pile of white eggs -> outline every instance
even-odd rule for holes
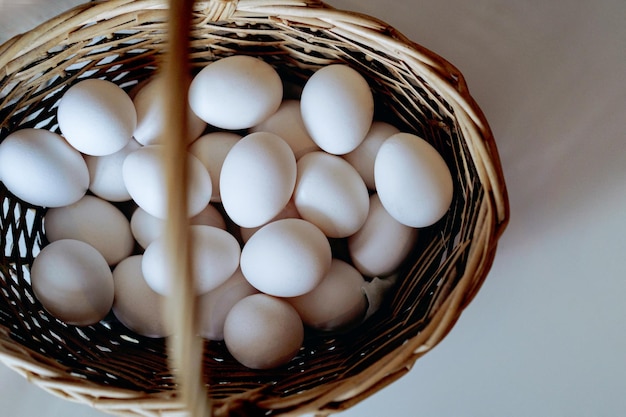
[[[189,88],[189,137],[174,138],[188,143],[188,202],[193,258],[192,271],[199,307],[199,335],[211,340],[223,340],[235,359],[251,368],[265,369],[284,364],[296,355],[303,341],[305,326],[324,331],[342,329],[364,320],[368,307],[367,288],[372,278],[391,275],[414,246],[419,228],[431,226],[447,213],[453,196],[452,176],[442,157],[427,141],[374,118],[374,99],[368,83],[357,71],[343,64],[323,67],[309,77],[298,98],[284,99],[282,81],[275,69],[264,61],[248,56],[233,56],[210,63],[195,76]],[[164,117],[163,81],[154,77],[131,96],[111,82],[98,79],[81,80],[66,91],[58,105],[59,134],[43,129],[19,129],[0,143],[0,179],[11,193],[29,203],[48,208],[43,222],[48,243],[35,258],[30,274],[34,294],[48,312],[71,325],[85,326],[101,321],[110,311],[128,328],[149,338],[169,335],[163,316],[164,299],[177,277],[167,275],[167,244],[163,236],[167,200],[162,141]],[[351,262],[332,257],[331,240],[344,239]],[[134,212],[124,213],[117,203],[133,201]]]

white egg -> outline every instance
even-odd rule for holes
[[[359,173],[363,179],[367,187],[371,190],[375,190],[374,171],[374,167],[375,159],[379,149],[383,142],[391,136],[401,131],[398,128],[388,123],[380,121],[374,121],[363,142],[353,151],[344,155],[344,159],[348,161]]]
[[[300,216],[296,209],[295,204],[291,199],[283,210],[276,216],[267,223],[269,223],[277,220],[291,218],[300,218]],[[263,226],[252,228],[240,228],[240,232],[243,242],[247,242],[252,235]]]
[[[133,236],[139,245],[145,249],[148,245],[161,236],[166,226],[166,221],[151,215],[140,207],[138,207],[131,216],[130,225]],[[209,204],[203,211],[189,220],[189,225],[204,225],[211,226],[226,230],[226,223],[220,212],[213,206]]]
[[[227,315],[235,304],[240,300],[248,296],[259,292],[253,287],[252,287],[244,277],[239,268],[227,281],[226,281],[218,287],[199,297],[198,300],[200,335],[209,340],[219,341],[224,339],[224,325]]]
[[[240,267],[247,280],[260,291],[272,295],[282,297],[291,297],[301,295],[315,288],[327,273],[331,263],[332,255],[330,245],[326,237],[316,226],[302,219],[283,219],[268,224],[259,229],[242,248]]]
[[[142,146],[133,139],[123,149],[110,155],[98,156],[85,155],[85,159],[89,171],[90,179],[89,190],[94,194],[108,201],[116,202],[129,201],[131,197],[127,190],[123,180],[122,169],[123,163],[127,155],[140,148]]]
[[[333,259],[330,269],[322,281],[311,291],[300,296],[286,299],[296,310],[305,324],[319,330],[328,331],[341,330],[363,319],[368,306],[367,299],[364,294],[362,288],[365,284],[363,277],[353,266],[339,259]]]
[[[372,93],[366,80],[357,71],[346,65],[336,64],[323,67],[314,73],[307,81],[304,87],[301,98],[301,113],[304,124],[308,132],[317,145],[323,150],[332,154],[341,155],[353,151],[364,139],[373,121],[374,107],[374,101]]]
[[[220,189],[222,204],[227,215],[231,218],[233,222],[242,227],[257,227],[266,223],[277,215],[286,206],[292,195],[296,179],[296,161],[293,153],[285,141],[276,135],[268,132],[258,132],[247,135],[234,145],[226,157],[223,164],[220,179]]]
[[[276,112],[265,120],[250,129],[251,132],[271,132],[283,138],[291,148],[297,159],[309,152],[320,150],[319,146],[313,141],[305,127],[302,118],[300,110],[300,100],[284,100]]]
[[[382,205],[377,194],[373,194],[370,198],[370,210],[366,221],[362,228],[353,235],[348,238],[348,247],[352,263],[363,274],[370,277],[388,276],[398,268],[413,247],[418,237],[418,229],[404,225],[393,218]]]
[[[189,91],[189,103],[195,114],[208,123],[216,127],[230,130],[247,129],[261,122],[277,110],[282,100],[283,88],[280,77],[274,68],[262,60],[251,56],[235,55],[215,61],[205,67],[193,78]]]
[[[104,257],[109,265],[114,265],[127,257],[132,253],[134,246],[134,241],[128,220],[121,211],[109,202],[94,196],[86,195],[79,201],[67,206],[49,209],[45,214],[44,223],[46,237],[51,242],[63,239],[74,239],[88,243],[100,252]]]
[[[138,149],[127,156],[123,164],[122,170],[124,182],[128,191],[132,198],[139,206],[152,215],[159,218],[167,218],[167,182],[162,145],[150,145]],[[189,153],[187,161],[189,173],[188,194],[188,214],[190,218],[201,212],[209,203],[212,191],[212,185],[210,175],[202,163],[194,156]]]
[[[230,132],[213,132],[202,136],[192,143],[188,150],[201,161],[207,169],[210,175],[212,182],[212,194],[211,201],[216,202],[221,202],[221,197],[219,183],[224,160],[231,149],[242,137],[238,134]]]
[[[227,316],[224,327],[224,339],[227,349],[236,360],[248,368],[257,369],[271,369],[285,364],[295,357],[302,345],[304,338],[304,327],[301,320],[296,311],[289,303],[284,300],[264,294],[255,294],[244,298],[235,304]]]
[[[153,216],[140,207],[136,208],[131,217],[130,222],[131,231],[134,238],[141,247],[145,249],[155,240],[162,235],[165,223],[165,220]]]
[[[0,178],[9,191],[19,198],[30,204],[47,207],[59,207],[74,203],[84,196],[89,186],[89,174],[86,163],[80,153],[73,148],[60,136],[52,132],[41,129],[22,129],[10,134],[0,144]]]
[[[303,156],[297,163],[297,180],[293,196],[294,201],[298,212],[302,218],[309,221],[319,227],[328,237],[338,238],[346,237],[356,232],[363,224],[367,217],[369,206],[369,196],[367,188],[357,171],[346,161],[340,157],[322,152],[312,152]]]
[[[163,142],[163,134],[165,129],[166,111],[165,95],[163,78],[157,76],[142,86],[134,97],[133,102],[137,112],[137,124],[133,134],[136,141],[143,145],[151,145],[158,144]],[[189,109],[187,126],[189,131],[186,139],[187,143],[190,143],[201,135],[207,124]]]
[[[449,209],[453,195],[453,180],[449,169],[444,160],[435,148],[423,139],[415,135],[407,133],[399,133],[386,140],[380,148],[375,161],[375,179],[377,191],[381,202],[389,214],[401,223],[411,227],[427,227],[441,219]]]
[[[227,230],[226,222],[224,218],[220,212],[214,205],[208,204],[201,212],[189,219],[189,223],[192,225],[204,225],[216,227],[223,230]]]
[[[192,263],[190,273],[193,278],[197,295],[203,294],[217,287],[227,280],[237,269],[240,258],[240,247],[238,242],[230,233],[212,226],[194,225],[189,227]],[[165,235],[161,235],[146,248],[142,261],[142,271],[147,284],[156,292],[163,295],[170,295],[172,282],[179,277],[168,274],[171,269],[168,263],[169,259],[168,253],[169,245]]]
[[[142,336],[153,338],[161,338],[170,335],[165,318],[166,298],[152,290],[144,280],[141,269],[142,255],[135,255],[125,259],[118,264],[113,271],[113,278],[115,295],[112,310],[116,318],[127,328]]]
[[[106,261],[98,251],[87,243],[75,240],[64,239],[51,243],[42,249],[34,261],[31,270],[31,282],[33,291],[36,297],[51,315],[68,324],[80,326],[95,324],[104,318],[109,312],[112,306],[114,297],[114,286],[111,271]]]
[[[112,82],[99,79],[86,79],[70,87],[63,95],[58,106],[58,123],[62,134],[71,145],[84,154],[100,156],[114,153],[125,147],[132,137],[137,121],[136,111],[132,101],[126,92]]]

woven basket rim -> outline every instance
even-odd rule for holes
[[[334,29],[341,33],[350,33],[386,48],[405,60],[417,62],[423,77],[441,80],[437,85],[440,94],[448,101],[454,104],[468,136],[481,137],[472,151],[487,161],[479,170],[491,187],[487,197],[488,203],[492,208],[492,218],[482,219],[485,226],[479,237],[485,241],[484,253],[470,269],[480,276],[477,284],[468,277],[462,279],[438,311],[437,316],[417,337],[410,340],[402,355],[392,352],[379,360],[389,362],[390,366],[365,372],[356,379],[352,389],[347,389],[344,383],[331,387],[324,396],[314,399],[298,408],[298,412],[316,412],[331,402],[336,411],[350,407],[405,374],[417,359],[434,347],[452,328],[460,313],[474,297],[487,274],[495,256],[497,242],[508,224],[510,213],[507,190],[494,138],[484,114],[471,95],[461,72],[445,59],[409,39],[388,24],[376,18],[359,13],[336,9],[318,0],[209,0],[196,2],[194,11],[208,15],[209,20],[226,19],[233,16],[267,15],[286,22],[302,21]],[[75,30],[117,15],[122,11],[131,15],[148,9],[163,12],[167,7],[167,0],[108,0],[79,5],[45,22],[28,32],[15,36],[0,46],[0,78],[20,73],[26,64],[42,58],[52,45],[65,43]],[[20,346],[9,346],[0,338],[0,359],[8,366],[42,388],[58,396],[91,405],[104,411],[122,414],[134,409],[177,411],[174,398],[170,395],[150,399],[144,403],[134,401],[134,392],[114,387],[100,387],[90,383],[65,382],[56,365],[47,366],[48,358]]]
[[[422,64],[428,70],[426,74],[447,81],[439,85],[450,99],[461,107],[486,140],[487,147],[484,151],[490,155],[494,167],[500,167],[500,161],[491,130],[484,114],[470,93],[464,76],[455,66],[444,58],[408,38],[389,24],[377,18],[361,13],[337,9],[319,0],[199,0],[194,5],[194,11],[207,13],[210,20],[229,17],[238,13],[247,14],[264,13],[269,15],[299,17],[306,19],[315,19],[330,26],[341,27],[359,28],[358,33],[402,54],[404,59],[411,59]],[[167,9],[167,0],[101,0],[91,3],[83,3],[41,24],[29,31],[15,36],[0,46],[0,75],[5,76],[17,71],[24,61],[40,54],[46,50],[42,46],[54,44],[66,38],[68,28],[74,28],[104,19],[114,10],[132,11],[149,9],[162,10]],[[503,174],[501,170],[489,172],[497,195],[503,195],[502,201],[496,201],[499,229],[498,238],[508,223],[510,215],[510,206]]]

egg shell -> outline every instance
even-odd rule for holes
[[[190,273],[195,283],[196,295],[201,295],[217,287],[227,280],[236,270],[239,263],[241,250],[238,242],[230,233],[212,226],[198,225],[192,225],[189,230],[192,260]],[[168,263],[170,259],[167,252],[170,248],[165,235],[161,235],[146,248],[142,261],[142,272],[147,283],[154,291],[162,295],[170,295],[172,280],[179,278],[170,274],[171,268]]]
[[[97,196],[112,202],[121,202],[130,200],[131,196],[128,192],[124,183],[122,171],[123,162],[128,155],[142,146],[134,140],[131,140],[123,149],[110,155],[96,156],[85,155],[85,161],[89,171],[90,181],[89,190]]]
[[[87,195],[77,202],[67,206],[49,209],[45,214],[44,223],[46,237],[51,242],[63,239],[74,239],[88,243],[101,253],[109,265],[113,266],[130,255],[134,248],[134,241],[128,220],[122,212],[111,203],[95,196]]]
[[[153,338],[161,338],[170,335],[165,318],[166,298],[152,290],[144,280],[141,269],[142,255],[135,255],[122,260],[113,271],[114,291],[115,295],[112,310],[115,316],[125,327],[142,336]]]
[[[64,93],[59,103],[57,112],[59,128],[66,139],[72,146],[84,154],[100,156],[114,153],[125,147],[132,137],[137,121],[137,116],[135,108],[131,99],[126,92],[112,82],[99,79],[86,79],[75,84]]]
[[[223,163],[228,153],[231,149],[243,136],[230,132],[212,132],[200,137],[190,145],[189,151],[200,160],[209,172],[212,182],[212,191],[211,202],[221,202],[221,196],[219,184]]]
[[[313,152],[305,155],[297,162],[297,179],[293,197],[298,212],[302,218],[309,221],[319,227],[328,237],[337,238],[346,237],[356,232],[366,220],[369,208],[369,196],[367,188],[358,172],[346,161],[340,157],[322,152]]]
[[[220,190],[222,203],[226,213],[239,227],[257,227],[266,223],[276,216],[286,206],[292,195],[296,179],[296,163],[295,156],[286,142],[277,135],[267,132],[258,132],[247,135],[233,146],[224,161],[220,177]]]
[[[291,297],[301,295],[315,288],[327,273],[331,263],[332,255],[329,242],[319,228],[302,219],[282,219],[268,224],[259,229],[242,248],[240,267],[248,282],[260,291],[272,295],[282,297]]]
[[[224,325],[227,315],[235,304],[240,300],[250,295],[258,293],[258,290],[251,286],[238,268],[234,274],[218,287],[199,297],[198,300],[200,335],[204,338],[210,340],[219,341],[224,339]]]
[[[363,141],[373,121],[374,109],[374,99],[368,83],[359,72],[346,65],[336,64],[323,67],[315,72],[306,82],[301,97],[301,113],[304,124],[311,137],[322,150],[337,155],[342,155],[352,151]]]
[[[139,89],[133,99],[133,103],[137,113],[137,124],[134,130],[133,135],[136,141],[143,145],[152,145],[162,143],[166,117],[166,105],[165,101],[166,95],[164,82],[162,76],[158,76],[153,78]],[[188,130],[188,138],[180,138],[188,143],[192,142],[202,134],[207,124],[189,109],[187,126]]]
[[[208,204],[201,212],[194,216],[189,220],[190,225],[203,225],[212,226],[223,230],[227,230],[226,222],[220,211],[214,206],[212,204]]]
[[[138,207],[133,213],[130,220],[131,231],[134,238],[141,247],[145,249],[155,240],[162,235],[165,222],[165,220],[153,216],[140,207]]]
[[[391,136],[401,131],[398,128],[388,123],[380,121],[374,121],[363,142],[355,149],[342,157],[346,160],[359,172],[369,190],[375,190],[374,169],[375,159],[379,149],[383,142]]]
[[[114,297],[114,285],[111,271],[105,259],[95,248],[84,242],[68,239],[63,239],[49,244],[43,248],[33,262],[31,270],[31,284],[35,296],[52,316],[70,325],[84,326],[94,324],[103,319],[109,312],[112,306]]]
[[[283,138],[291,148],[297,160],[298,158],[309,152],[320,150],[319,146],[313,141],[305,127],[302,118],[300,110],[300,100],[284,100],[276,112],[259,124],[250,129],[251,132],[271,132]]]
[[[264,294],[255,294],[244,298],[235,304],[227,316],[224,327],[224,340],[228,350],[235,359],[246,367],[254,369],[270,369],[286,364],[297,354],[301,347],[304,339],[304,327],[301,320],[296,311],[289,303],[284,300]]]
[[[377,194],[373,194],[370,198],[370,210],[366,221],[362,228],[353,235],[348,238],[348,248],[353,265],[363,274],[370,277],[376,277],[387,276],[397,269],[412,249],[418,237],[418,229],[407,226],[394,219],[383,207]]]
[[[0,144],[0,179],[11,193],[28,203],[39,206],[48,207],[58,207],[74,203],[84,196],[89,186],[89,174],[86,163],[80,153],[73,148],[59,135],[43,129],[23,129],[14,132],[6,137]]]
[[[435,223],[443,217],[449,209],[453,196],[453,180],[449,169],[445,161],[435,148],[423,139],[416,135],[408,133],[399,133],[392,136],[381,145],[375,161],[375,180],[377,192],[381,202],[389,214],[401,223],[411,227],[427,227]]]
[[[363,277],[353,266],[339,259],[333,259],[329,271],[320,283],[311,291],[300,296],[286,299],[296,310],[305,324],[318,330],[327,331],[342,330],[364,318],[367,307],[367,299],[364,294],[362,288],[365,284]]]
[[[291,199],[283,210],[268,223],[278,220],[282,219],[291,218],[300,218],[300,216],[296,209],[295,204]],[[252,228],[240,228],[240,234],[243,242],[247,242],[252,235],[263,226]]]
[[[145,249],[152,242],[162,235],[166,225],[166,221],[151,215],[139,206],[132,214],[130,222],[131,231],[135,239],[140,246]],[[226,223],[220,212],[213,206],[209,203],[203,211],[189,220],[189,225],[204,225],[211,226],[226,230]]]
[[[275,112],[281,104],[283,92],[282,82],[279,75],[273,67],[259,58],[241,55],[235,55],[212,62],[201,70],[193,79],[189,89],[189,103],[195,114],[208,123],[219,128],[231,130],[247,129],[261,122]]]
[[[122,171],[124,183],[133,200],[142,208],[153,216],[164,219],[167,215],[167,182],[165,166],[163,155],[163,145],[149,145],[136,150],[128,155],[123,164]],[[187,162],[189,174],[188,193],[188,216],[192,217],[198,214],[209,204],[212,191],[212,185],[210,175],[202,163],[192,154],[187,153]]]

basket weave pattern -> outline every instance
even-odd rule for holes
[[[234,54],[248,54],[260,57],[274,66],[285,80],[298,87],[319,67],[335,63],[346,63],[365,75],[375,94],[377,116],[430,141],[447,161],[454,178],[455,194],[450,213],[439,223],[421,232],[419,242],[399,272],[399,287],[367,324],[346,334],[309,335],[299,355],[286,366],[272,371],[252,371],[237,364],[227,353],[222,342],[205,344],[205,375],[218,414],[269,415],[295,415],[305,412],[327,413],[349,407],[406,373],[415,361],[444,337],[481,285],[492,263],[498,239],[508,222],[508,200],[494,140],[482,114],[470,96],[461,73],[445,60],[413,43],[384,23],[366,16],[336,10],[315,0],[198,1],[194,8],[190,60],[196,70],[217,59]],[[112,316],[97,325],[80,328],[63,324],[47,314],[33,296],[29,281],[29,265],[45,242],[42,219],[46,209],[31,206],[15,198],[0,183],[0,358],[10,367],[52,393],[120,415],[162,415],[179,411],[163,340],[145,339],[125,329]],[[82,5],[0,46],[0,141],[18,128],[35,127],[58,131],[55,107],[63,92],[83,78],[105,78],[129,90],[155,73],[163,59],[167,35],[167,3],[163,0],[113,0]]]

